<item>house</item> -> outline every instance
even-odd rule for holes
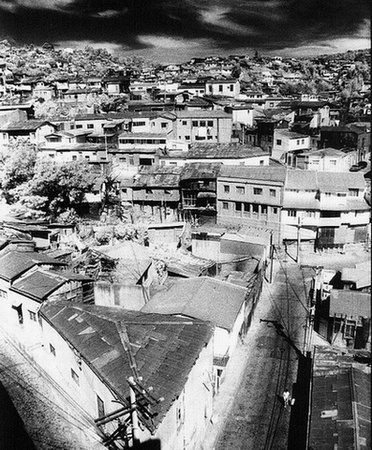
[[[322,345],[317,345],[315,348],[311,387],[311,396],[308,427],[309,433],[306,447],[321,450],[343,448],[367,449],[371,447],[371,423],[370,419],[371,397],[370,368],[365,364],[357,363],[352,354]]]
[[[107,154],[108,152],[106,144],[82,143],[71,143],[69,144],[49,142],[39,147],[40,157],[46,157],[61,162],[68,162],[72,161],[85,160],[91,164],[102,164],[106,165],[108,162]],[[63,136],[69,138],[68,136],[73,136],[72,134],[64,132]],[[49,139],[56,135],[48,135]]]
[[[346,152],[332,148],[323,148],[325,149],[312,150],[302,153],[297,153],[295,161],[296,167],[307,170],[332,172],[348,172],[351,166],[356,163],[357,156],[355,152]]]
[[[284,119],[277,119],[271,118],[261,117],[256,119],[257,133],[257,142],[260,147],[272,154],[274,135],[274,129],[289,129],[289,122]]]
[[[249,104],[243,104],[234,104],[230,106],[225,107],[225,110],[227,113],[232,115],[232,122],[241,124],[249,127],[253,127],[254,117],[254,108]]]
[[[215,326],[214,341],[214,355],[215,377],[220,377],[240,339],[245,334],[247,329],[245,323],[248,319],[252,305],[246,303],[247,295],[247,289],[224,281],[202,276],[196,278],[180,279],[168,285],[159,287],[153,294],[149,302],[142,308],[141,312],[172,315],[180,317],[195,319],[211,322]]]
[[[204,163],[200,163],[191,163],[184,166],[181,174],[179,183],[181,194],[181,212],[183,219],[191,222],[208,221],[215,222],[217,213],[216,206],[216,185],[217,177],[222,163],[214,162]]]
[[[296,155],[305,151],[311,148],[310,137],[302,134],[297,133],[283,129],[274,129],[273,141],[272,156],[275,159],[284,161],[289,166],[295,166],[296,162]]]
[[[232,125],[232,117],[231,115],[219,110],[208,111],[204,110],[186,110],[176,112],[172,133],[172,138],[175,140],[179,140],[189,142],[204,141],[212,143],[231,143]]]
[[[183,450],[185,439],[192,448],[200,448],[212,413],[213,389],[211,383],[213,356],[213,329],[211,324],[194,319],[130,311],[121,308],[90,305],[74,305],[63,302],[48,302],[40,309],[40,320],[43,343],[37,361],[60,388],[76,401],[87,415],[97,425],[97,436],[107,443],[120,446],[124,443],[161,446],[161,450]]]
[[[240,84],[239,80],[235,79],[211,79],[206,81],[205,86],[205,91],[206,95],[212,95],[229,97],[236,98],[240,93]]]
[[[348,245],[367,242],[368,228],[370,214],[369,207],[364,198],[366,184],[362,173],[348,173],[306,171],[300,170],[288,170],[282,207],[282,239],[298,240],[298,227],[300,227],[300,240],[311,240],[317,249],[328,248],[347,248]]]
[[[121,202],[130,202],[133,206],[138,205],[141,210],[153,216],[158,218],[161,222],[165,222],[172,218],[174,220],[179,206],[180,198],[180,193],[179,184],[182,167],[170,165],[164,166],[155,165],[153,166],[141,166],[137,174],[129,181],[125,182],[121,182]]]
[[[326,147],[330,147],[338,149],[351,149],[357,151],[358,162],[362,160],[367,160],[370,150],[370,130],[359,127],[352,124],[347,124],[349,125],[341,126],[321,127],[320,132],[320,148]]]
[[[291,103],[291,108],[295,111],[296,115],[295,121],[298,122],[305,121],[309,121],[309,127],[314,129],[318,129],[321,127],[328,127],[330,124],[330,107],[329,103],[324,101],[308,100],[303,100],[297,101]]]
[[[17,141],[19,139],[23,139],[28,141],[32,144],[40,144],[46,141],[46,136],[56,131],[56,126],[48,121],[34,120],[25,121],[5,124],[0,126],[0,146],[7,145]]]
[[[244,167],[240,166],[231,166],[223,165],[217,179],[217,208],[218,214],[217,219],[219,224],[242,225],[250,226],[254,228],[262,228],[272,231],[275,243],[281,242],[281,213],[286,175],[286,169],[283,167],[275,167],[265,166],[261,167],[249,166]]]

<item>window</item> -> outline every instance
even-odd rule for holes
[[[146,124],[146,122],[144,121],[136,121],[138,122],[134,122],[133,121],[132,126],[145,126]]]
[[[337,161],[335,160],[331,160],[329,161],[330,165],[334,165],[334,167],[337,163]]]
[[[341,217],[341,212],[339,211],[321,211],[320,213],[320,217],[323,218],[334,218]]]
[[[56,350],[54,346],[50,343],[49,345],[50,353],[54,356],[56,356]]]
[[[305,142],[303,138],[301,141],[301,144],[305,144],[303,143]]]
[[[267,215],[268,209],[267,205],[261,205],[261,214],[266,215]]]
[[[29,316],[31,321],[35,321],[36,323],[36,313],[32,311],[29,310],[28,313],[29,311]]]
[[[199,126],[202,127],[206,127],[206,121],[200,121],[200,122]]]
[[[194,127],[198,127],[198,121],[192,121],[192,126]]]
[[[298,146],[300,144],[300,140],[296,140],[298,141],[296,142]]]
[[[207,138],[207,140],[212,140],[213,138],[213,136],[208,135]]]
[[[188,135],[186,135],[185,138],[185,140],[190,140],[190,136]]]
[[[313,159],[312,163],[316,165],[318,165],[320,162],[320,160],[318,159]]]
[[[121,162],[125,163],[126,162],[126,158],[124,157],[119,157],[119,162]]]
[[[262,195],[262,190],[263,192],[262,188],[254,188],[253,191],[254,195]]]
[[[223,85],[219,85],[219,92],[223,92]]]
[[[306,217],[312,217],[312,218],[316,217],[316,212],[314,211],[306,211],[305,214]]]
[[[277,214],[277,207],[273,207],[272,210],[273,214]]]
[[[269,192],[271,197],[276,197],[276,190],[274,189],[270,189],[270,191]]]
[[[259,212],[259,205],[257,204],[253,204],[252,206],[253,212],[254,214],[258,214]]]
[[[85,159],[89,161],[90,160],[90,156],[85,156]]]
[[[187,125],[187,121],[185,120],[183,120],[182,123],[183,126],[186,126]]]
[[[76,129],[81,129],[84,127],[82,125],[78,124],[77,126],[76,124]]]
[[[230,86],[230,91],[233,92],[234,90],[234,86],[232,83]]]
[[[229,203],[228,202],[224,202],[222,203],[222,207],[224,210],[228,210],[229,208]]]
[[[126,194],[127,192],[127,188],[122,188],[122,193]]]
[[[153,193],[152,189],[148,188],[146,188],[146,194],[152,194]]]
[[[77,156],[75,155],[72,156],[72,161],[76,161],[77,160]]]
[[[162,122],[161,124],[161,128],[167,128],[167,123],[166,122]]]
[[[359,193],[359,189],[349,189],[349,196],[355,196],[357,197]]]
[[[244,203],[244,212],[245,212],[249,213],[250,211],[250,204],[248,203]]]
[[[71,376],[75,383],[79,385],[79,377],[77,373],[72,369],[71,370]]]
[[[7,292],[4,290],[0,289],[0,299],[1,297],[3,298],[7,298]]]
[[[244,186],[236,186],[236,193],[240,195],[242,195],[245,193],[245,189]]]
[[[344,328],[344,338],[354,338],[355,333],[356,323],[355,322],[347,319]]]
[[[132,157],[129,158],[129,163],[130,165],[134,165],[134,158]]]
[[[259,165],[264,165],[264,160],[260,160],[259,163]]]
[[[238,211],[242,211],[242,203],[240,202],[236,202],[235,205],[235,210]]]
[[[105,416],[105,412],[104,403],[102,399],[97,395],[97,406],[98,418]]]
[[[94,124],[87,124],[87,129],[93,129],[94,128]]]
[[[332,194],[329,192],[325,192],[325,197],[331,197]]]
[[[288,210],[288,216],[291,217],[296,217],[297,215],[297,211],[295,210]]]
[[[338,192],[336,195],[338,196],[336,197],[346,197],[347,194],[342,192]]]
[[[195,136],[195,140],[205,140],[205,136]]]
[[[208,120],[207,123],[208,127],[213,127],[213,120]]]

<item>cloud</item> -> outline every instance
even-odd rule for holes
[[[97,49],[106,49],[109,53],[114,54],[120,53],[124,50],[129,50],[130,48],[125,49],[122,44],[115,43],[102,41],[103,42],[89,41],[91,40],[79,41],[81,40],[75,41],[68,40],[66,41],[60,41],[55,43],[55,47],[63,49],[69,48],[74,49],[83,49],[88,46]]]
[[[10,37],[20,43],[33,43],[37,45],[46,42],[77,41],[120,46],[126,51],[153,53],[155,59],[158,51],[178,48],[178,58],[192,50],[209,54],[243,53],[248,54],[257,49],[261,53],[282,51],[290,49],[323,47],[335,52],[337,46],[344,47],[348,42],[365,47],[366,39],[369,39],[370,21],[370,6],[368,0],[187,0],[180,1],[164,0],[0,0],[0,38]]]

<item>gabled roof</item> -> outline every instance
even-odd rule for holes
[[[192,143],[187,154],[187,159],[236,159],[261,156],[268,156],[270,153],[259,147],[248,145],[233,143],[225,143],[203,144],[196,144]]]
[[[154,413],[153,428],[149,422],[145,424],[152,430],[157,428],[172,405],[182,392],[189,375],[202,350],[210,341],[213,331],[212,325],[201,321],[156,314],[145,314],[141,312],[124,310],[118,307],[107,307],[92,305],[73,306],[64,302],[45,302],[40,311],[43,317],[78,351],[81,356],[107,386],[124,402],[129,395],[128,377],[133,376],[131,365],[132,358],[145,387],[153,387],[152,395],[157,398],[163,397],[165,399],[151,408]],[[127,333],[129,344],[129,351],[121,336]]]
[[[14,250],[11,250],[0,256],[0,278],[1,278],[7,281],[12,281],[34,266],[39,265],[45,265],[62,266],[67,264],[49,257],[43,254],[34,252],[26,252]]]
[[[142,309],[143,312],[165,314],[181,315],[183,316],[212,322],[217,327],[223,328],[229,331],[233,329],[237,317],[242,308],[248,291],[242,287],[208,277],[193,278],[180,280],[172,284],[168,287],[160,287],[153,295],[151,299]]]
[[[31,120],[27,120],[29,121],[15,122],[6,125],[2,125],[0,128],[1,131],[34,131],[44,125],[49,125],[55,128],[57,127],[51,123],[47,121]]]

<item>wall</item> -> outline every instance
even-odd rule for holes
[[[139,285],[129,285],[97,281],[94,286],[94,290],[95,304],[102,306],[120,306],[126,309],[136,310],[140,310],[145,304],[144,289]]]

